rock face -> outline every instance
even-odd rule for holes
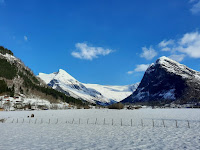
[[[163,56],[159,58],[156,62],[156,63],[150,65],[146,71],[141,82],[136,90],[133,94],[126,98],[121,102],[126,103],[144,103],[148,104],[157,103],[163,104],[168,103],[174,101],[178,103],[192,102],[196,101],[200,101],[200,72],[198,72],[189,68],[188,67],[168,58]]]

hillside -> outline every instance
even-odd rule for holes
[[[47,86],[44,82],[34,75],[32,71],[26,66],[24,64],[21,60],[17,58],[13,55],[12,51],[7,49],[0,45],[0,95],[8,95],[13,97],[16,96],[21,96],[33,98],[35,97],[44,99],[48,99],[51,102],[57,102],[61,101],[79,105],[83,104],[81,100],[78,100],[69,96],[66,96],[65,94],[55,90],[50,87]]]

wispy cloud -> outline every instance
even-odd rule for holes
[[[173,45],[174,44],[174,40],[170,39],[171,40],[165,40],[161,41],[158,45],[160,46],[158,47],[167,47],[169,45]]]
[[[157,57],[157,52],[151,47],[149,47],[149,49],[146,47],[142,47],[142,51],[143,51],[140,56],[141,57],[146,58],[144,59],[150,60],[154,58],[156,55]]]
[[[171,55],[168,57],[178,62],[181,62],[185,57],[185,55],[183,54],[179,54],[181,55]]]
[[[200,0],[197,1],[197,2],[193,4],[192,8],[189,10],[193,13],[191,14],[200,14]],[[191,3],[196,2],[193,0],[191,1],[192,0],[190,0],[190,4]]]
[[[170,51],[171,49],[167,46],[170,46],[174,44],[174,40],[170,39],[171,40],[164,40],[159,43],[158,46],[161,47],[161,51]]]
[[[93,60],[95,58],[99,58],[97,57],[101,55],[103,56],[107,55],[115,51],[111,49],[107,49],[100,47],[95,47],[89,46],[85,43],[77,43],[75,44],[76,50],[75,52],[74,50],[71,54],[73,57],[81,59],[89,60]]]
[[[192,58],[200,58],[200,34],[197,30],[196,32],[193,32],[185,33],[181,38],[174,40],[173,44],[167,45],[166,46],[161,48],[161,51],[167,51],[171,53],[171,56],[168,56],[175,60],[179,61],[179,62],[183,60],[186,56],[188,56]]]
[[[184,34],[184,36],[180,39],[179,40],[177,48],[176,46],[175,49],[176,50],[180,52],[184,53],[193,58],[200,58],[200,33],[198,32],[193,32],[189,33]]]
[[[134,70],[126,72],[129,74],[133,74],[135,72],[142,72],[146,71],[149,66],[149,64],[139,64],[141,65],[136,65],[136,68]]]
[[[24,36],[24,41],[28,41],[28,37],[26,36]]]

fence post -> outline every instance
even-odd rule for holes
[[[164,128],[165,126],[164,119],[163,121],[162,119],[163,123]]]
[[[41,125],[43,123],[43,119],[41,117]]]
[[[96,125],[97,123],[97,117],[95,123]]]
[[[176,120],[176,128],[178,128],[178,124],[176,119],[175,122]]]
[[[23,117],[23,122],[21,123],[24,123],[24,119]]]
[[[73,117],[72,124],[74,123],[74,119]]]
[[[50,118],[49,120],[49,125],[50,123]]]
[[[131,120],[131,127],[132,125],[132,118]]]
[[[18,117],[17,119],[17,124],[18,122]]]
[[[114,123],[113,118],[112,117],[112,127]]]
[[[121,120],[121,127],[122,125],[122,118]]]
[[[152,118],[152,122],[154,128],[154,120]]]
[[[188,124],[188,128],[190,128],[189,120],[187,120]]]
[[[87,120],[87,125],[89,122],[89,117]]]
[[[80,123],[80,117],[79,119],[79,125]]]
[[[104,119],[104,126],[105,124],[105,117]]]
[[[14,118],[12,122],[13,123],[14,122]]]
[[[58,122],[58,117],[57,120],[56,125]]]

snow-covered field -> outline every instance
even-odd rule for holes
[[[118,110],[96,109],[82,110],[84,109],[76,110],[58,110],[36,111],[28,111],[0,112],[0,118],[7,118],[6,123],[0,123],[0,150],[15,149],[73,149],[131,149],[154,149],[158,150],[163,149],[200,149],[200,109],[148,109],[130,110]],[[26,118],[33,113],[36,116],[33,118]],[[177,122],[177,128],[176,125],[176,120]]]

